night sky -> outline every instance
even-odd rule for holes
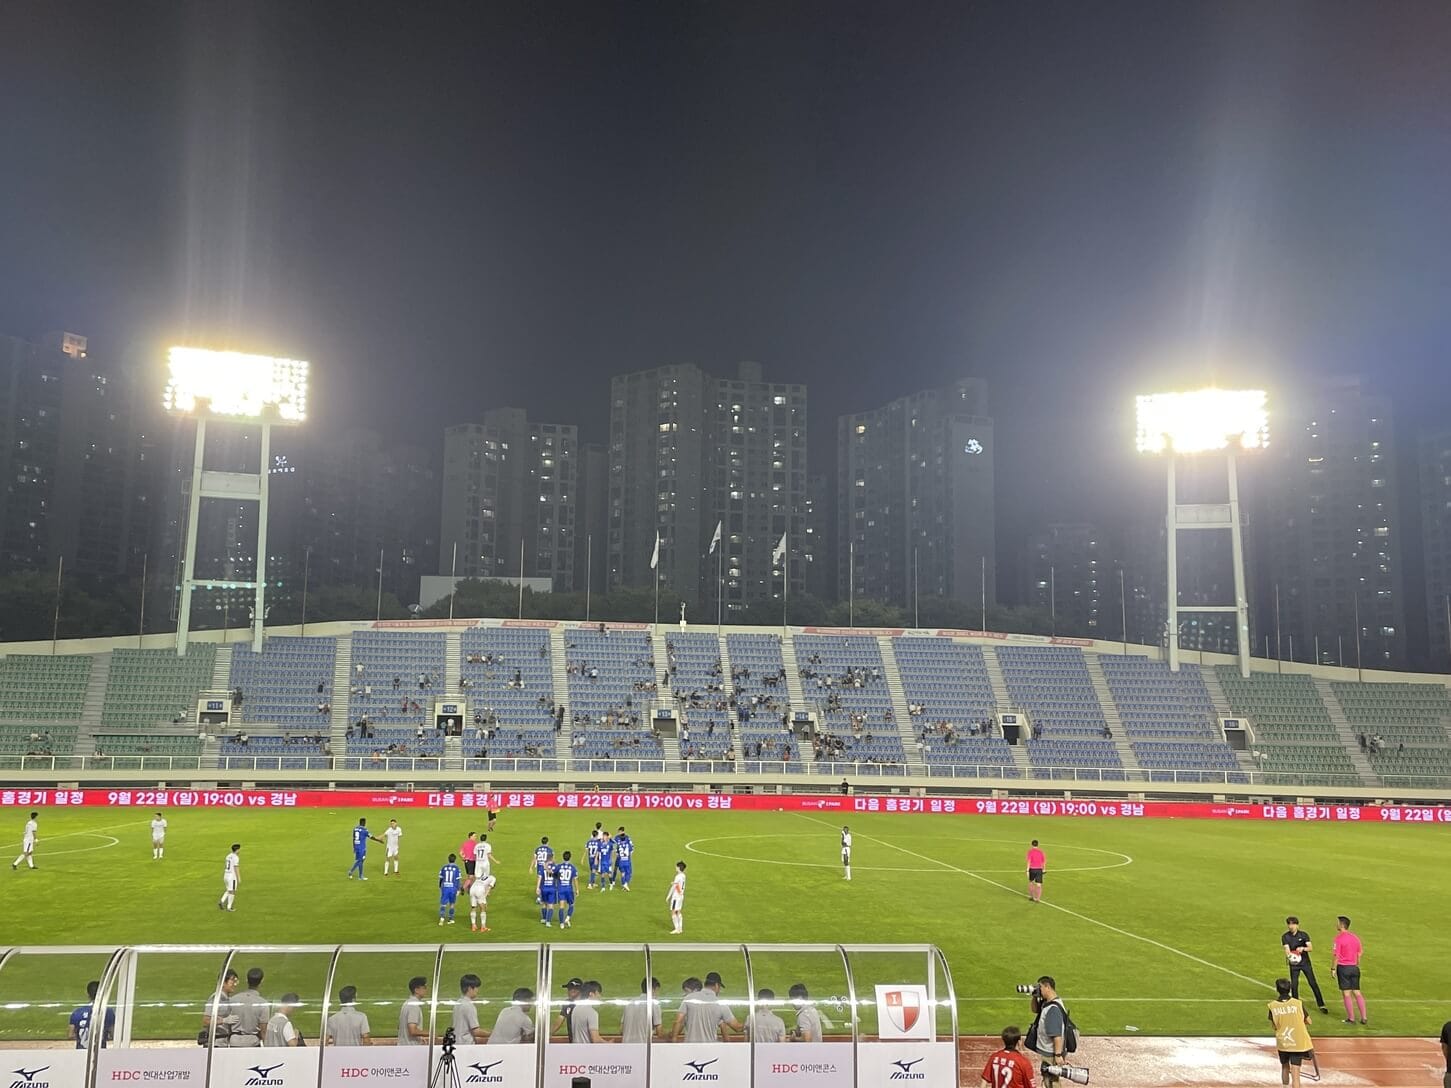
[[[813,3],[217,4],[10,3],[0,8],[0,332],[28,336],[59,327],[90,335],[96,354],[143,359],[176,339],[314,359],[318,425],[369,424],[437,443],[439,427],[508,404],[604,438],[609,375],[679,361],[727,374],[740,358],[762,362],[768,378],[809,383],[817,468],[830,469],[835,417],[962,374],[987,378],[998,419],[1000,492],[1008,521],[1084,516],[1128,459],[1130,393],[1213,377],[1282,387],[1300,373],[1352,371],[1383,376],[1411,411],[1444,410],[1451,338],[1451,6],[1443,3]]]

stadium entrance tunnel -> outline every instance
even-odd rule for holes
[[[185,1084],[215,1088],[306,1088],[355,1084],[426,1088],[434,1084],[550,1088],[658,1088],[678,1085],[849,1086],[909,1081],[932,1086],[959,1085],[957,997],[948,964],[936,946],[688,943],[666,945],[455,943],[432,945],[68,946],[0,948],[0,1074],[11,1088],[94,1088],[99,1085]]]

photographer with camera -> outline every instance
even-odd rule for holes
[[[1057,992],[1055,978],[1045,975],[1040,977],[1035,985],[1018,987],[1019,992],[1028,992],[1034,1019],[1027,1035],[1027,1045],[1045,1060],[1042,1066],[1044,1088],[1054,1088],[1062,1074],[1056,1071],[1065,1064],[1068,1055],[1077,1049],[1076,1030]],[[1075,1077],[1070,1077],[1076,1083],[1086,1083],[1086,1077],[1081,1082]]]

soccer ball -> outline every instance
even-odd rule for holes
[[[1299,954],[1290,954],[1288,957],[1288,963],[1291,965],[1299,965],[1302,961],[1302,956]]]

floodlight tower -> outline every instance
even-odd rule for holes
[[[1237,453],[1266,448],[1269,435],[1265,391],[1208,389],[1191,392],[1147,395],[1137,397],[1137,448],[1140,453],[1164,455],[1167,471],[1167,584],[1169,665],[1172,671],[1179,671],[1179,612],[1233,613],[1236,617],[1237,653],[1241,676],[1249,676],[1250,642],[1236,463]],[[1230,530],[1235,601],[1230,605],[1200,605],[1180,609],[1178,598],[1177,571],[1177,534],[1182,530],[1226,529]],[[1176,460],[1181,456],[1223,454],[1225,459],[1228,483],[1228,503],[1180,504],[1176,497]]]
[[[302,361],[188,347],[171,347],[168,356],[169,377],[162,400],[167,412],[196,419],[196,434],[177,632],[177,655],[186,654],[193,588],[251,588],[255,593],[252,622],[254,652],[262,649],[267,556],[268,482],[272,425],[298,425],[306,420],[309,363]],[[194,575],[201,500],[209,498],[258,503],[256,559],[253,581],[197,580]],[[257,473],[206,471],[204,464],[207,422],[260,427],[260,465]]]

